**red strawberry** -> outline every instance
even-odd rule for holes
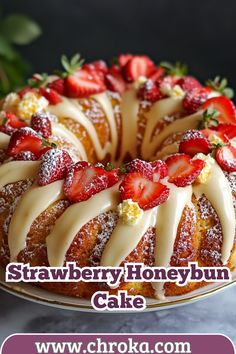
[[[52,134],[52,129],[50,119],[50,115],[47,113],[42,112],[38,112],[33,115],[31,119],[31,126],[35,131],[41,135],[46,139],[48,139]]]
[[[23,161],[35,161],[37,160],[37,156],[33,153],[30,151],[23,151],[21,152],[14,157],[14,160]]]
[[[137,93],[137,96],[140,100],[152,102],[155,102],[165,96],[160,92],[160,90],[151,79],[147,79],[144,84],[141,85]]]
[[[21,128],[15,131],[12,135],[8,146],[7,153],[10,156],[14,156],[18,154],[23,151],[30,151],[36,155],[38,155],[39,151],[41,150],[42,144],[42,138],[32,129],[28,127],[24,127],[26,128]]]
[[[139,78],[141,76],[149,77],[155,70],[155,66],[152,60],[147,56],[143,55],[139,56],[137,55],[128,61],[124,67],[124,70],[123,70],[125,78],[128,82],[132,82]]]
[[[120,169],[119,168],[115,168],[109,171],[107,171],[108,183],[108,187],[112,187],[114,184],[118,183],[118,182],[120,179],[122,174],[121,173]]]
[[[65,82],[66,92],[69,97],[78,98],[90,96],[90,95],[98,93],[105,91],[106,88],[104,83],[100,76],[95,71],[91,71],[80,69],[82,70],[78,70],[75,74],[71,75],[68,76],[65,80]]]
[[[38,175],[38,185],[43,186],[47,185],[55,181],[65,178],[67,170],[69,167],[73,162],[70,156],[66,150],[56,149],[51,149],[45,153],[42,157],[42,161],[40,167]]]
[[[19,97],[22,99],[26,93],[31,92],[35,92],[37,91],[33,88],[29,87],[25,87],[21,89],[18,93]]]
[[[60,96],[57,91],[53,90],[55,89],[41,87],[39,90],[40,94],[46,98],[49,102],[52,105],[56,105],[62,101],[62,100]]]
[[[224,170],[230,173],[231,172],[235,172],[236,170],[236,150],[233,146],[227,145],[229,146],[224,146],[217,149],[216,154],[216,159],[218,163],[221,167]]]
[[[202,87],[204,88],[196,88],[188,91],[183,101],[183,105],[186,110],[189,114],[191,114],[197,111],[208,98],[209,94],[209,89]]]
[[[143,176],[149,179],[152,179],[153,177],[153,169],[150,163],[147,162],[139,159],[135,159],[125,165],[126,171],[129,172],[137,172],[141,174]]]
[[[121,73],[120,69],[117,65],[113,65],[109,68],[108,72],[105,77],[105,83],[108,89],[108,90],[121,93],[125,91],[126,87],[126,83]]]
[[[45,153],[53,148],[52,146],[45,146],[44,148],[43,146],[37,155],[37,158],[40,159],[42,159],[42,157]]]
[[[67,198],[72,202],[79,202],[87,200],[95,194],[107,188],[108,188],[109,183],[107,171],[100,167],[94,166],[85,166],[78,162],[70,167],[67,174],[64,185],[64,192]]]
[[[220,96],[218,97],[213,97],[209,99],[202,105],[202,109],[206,110],[206,109],[210,107],[214,110],[218,111],[219,115],[215,118],[221,123],[227,123],[236,124],[236,109],[234,103],[228,98],[224,96]]]
[[[61,95],[65,95],[65,83],[63,79],[60,78],[55,80],[50,83],[49,83],[48,87],[53,90],[57,92],[57,93]]]
[[[165,185],[158,182],[154,182],[149,179],[145,178],[141,173],[135,172],[131,172],[126,175],[120,186],[121,200],[131,199],[139,204],[140,208],[144,210],[150,209],[165,202],[168,198],[169,194],[169,188]]]
[[[158,181],[166,177],[168,173],[168,169],[167,165],[164,161],[160,160],[156,160],[156,161],[151,162],[151,165],[153,169],[153,179],[154,181]]]
[[[118,62],[120,66],[121,67],[123,68],[127,63],[127,62],[133,58],[133,55],[131,54],[120,54],[118,57]]]
[[[219,124],[217,128],[217,131],[224,134],[225,135],[230,139],[232,139],[236,137],[236,125],[230,124]]]
[[[186,132],[185,132],[180,143],[179,148],[179,152],[182,153],[189,154],[187,155],[193,156],[197,154],[198,153],[208,154],[210,151],[211,144],[202,132],[197,130],[190,130]]]
[[[223,142],[228,143],[229,139],[228,138],[224,133],[224,132],[219,131],[207,128],[202,130],[201,129],[202,134],[208,139],[210,138],[210,136],[214,135],[221,139]]]
[[[102,60],[98,60],[96,61],[92,61],[94,62],[84,64],[82,68],[83,69],[90,71],[95,71],[99,73],[106,74],[108,70],[106,62]]]
[[[193,183],[200,173],[205,165],[204,161],[199,159],[193,160],[191,160],[190,156],[185,154],[176,154],[172,155],[166,159],[166,163],[168,167],[169,182],[174,184],[179,187],[184,187]]]
[[[177,80],[178,82],[178,77],[171,75],[166,75],[168,76],[161,77],[158,79],[156,83],[160,90],[161,90],[166,86],[170,86],[172,88],[175,84],[176,86]]]
[[[184,91],[188,91],[194,89],[200,89],[202,86],[199,81],[195,78],[191,76],[185,76],[181,78],[177,81],[177,83]]]
[[[17,128],[15,129],[21,128],[26,126],[25,122],[21,120],[13,113],[9,111],[2,111],[1,116],[2,120],[6,122],[3,122],[3,125],[8,125],[13,128]]]
[[[153,73],[153,74],[150,75],[149,78],[150,79],[154,82],[156,82],[164,75],[165,71],[166,70],[162,67],[157,67]]]

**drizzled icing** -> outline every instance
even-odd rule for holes
[[[15,261],[17,256],[21,250],[25,249],[27,235],[34,220],[46,209],[55,202],[63,197],[63,181],[61,180],[42,187],[34,185],[26,191],[18,204],[10,223],[8,235],[8,240],[11,258],[11,261]],[[19,224],[21,226],[19,229]]]
[[[222,262],[227,264],[234,241],[235,221],[232,194],[227,180],[219,166],[215,163],[213,167],[212,174],[207,183],[181,188],[164,181],[170,188],[170,199],[160,206],[144,212],[140,221],[134,226],[126,225],[119,220],[106,245],[101,258],[101,265],[108,266],[118,266],[135,248],[146,231],[151,226],[156,227],[156,245],[154,253],[156,266],[169,266],[174,244],[181,216],[186,205],[191,206],[192,193],[199,199],[203,193],[212,204],[217,213],[221,223],[223,232],[222,257]],[[118,185],[114,186],[95,195],[86,201],[69,206],[57,220],[46,240],[49,264],[53,266],[63,266],[66,254],[75,236],[85,224],[102,213],[111,210],[115,210],[120,201]],[[43,187],[38,187],[34,185],[24,194],[12,217],[9,229],[9,242],[11,259],[16,259],[17,255],[25,246],[27,234],[34,220],[53,203],[63,197],[61,180]],[[202,112],[198,112],[192,115],[177,119],[170,123],[153,139],[153,134],[159,121],[166,117],[182,112],[182,98],[168,98],[156,102],[146,114],[147,122],[141,148],[142,158],[152,160],[164,140],[171,134],[189,129],[196,128],[198,121],[202,116]],[[109,98],[106,92],[92,97],[101,105],[106,116],[110,129],[110,141],[102,147],[93,124],[83,112],[78,100],[63,97],[61,103],[48,107],[49,111],[59,117],[68,117],[81,124],[90,136],[98,159],[102,160],[108,152],[114,162],[118,146],[118,137],[114,112]],[[136,93],[136,86],[132,85],[122,96],[121,105],[121,120],[122,132],[120,162],[128,154],[135,159],[137,155],[137,141],[139,102]],[[40,162],[24,161],[5,162],[0,168],[0,189],[8,184],[27,179],[35,179]],[[53,134],[60,136],[72,144],[78,151],[82,159],[87,160],[87,155],[83,146],[72,132],[62,124],[53,122],[52,124]],[[163,288],[163,283],[154,283],[153,286],[157,297],[162,298],[164,293]],[[9,138],[4,134],[0,132],[0,147],[6,148]],[[159,151],[164,154],[170,147],[166,146]],[[176,149],[175,142],[170,148]]]
[[[74,237],[85,224],[100,214],[110,210],[114,210],[119,202],[119,195],[118,186],[116,185],[95,195],[86,201],[74,204],[67,208],[66,210],[56,222],[52,232],[48,236],[46,241],[47,245],[49,265],[53,266],[61,266],[64,264],[66,253],[72,242]]]

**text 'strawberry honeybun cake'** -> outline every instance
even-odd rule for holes
[[[218,77],[204,86],[192,76],[187,76],[186,67],[179,64],[173,66],[168,63],[155,64],[148,56],[124,54],[118,57],[117,64],[109,67],[102,61],[83,64],[78,55],[69,61],[63,56],[62,63],[65,71],[53,76],[34,75],[26,88],[11,94],[1,101],[0,152],[0,263],[3,268],[11,261],[28,263],[32,266],[63,266],[67,262],[76,262],[77,266],[118,266],[128,262],[138,262],[150,266],[187,266],[189,262],[197,262],[201,266],[218,266],[226,265],[232,270],[236,263],[235,240],[236,152],[236,111],[232,100],[232,90],[226,87],[227,82]],[[161,298],[165,296],[185,294],[205,284],[192,282],[182,288],[173,283],[121,283],[118,289],[109,289],[107,284],[79,283],[41,283],[37,285],[52,291],[70,296],[89,297],[97,290],[108,290],[113,293],[123,289],[132,294]]]

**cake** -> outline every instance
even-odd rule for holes
[[[233,270],[236,262],[235,239],[236,151],[235,145],[236,129],[236,112],[232,97],[232,90],[227,87],[227,80],[218,78],[203,85],[194,76],[189,76],[185,65],[163,62],[157,65],[146,55],[121,54],[115,64],[109,66],[102,60],[84,64],[78,54],[69,60],[63,55],[62,62],[64,70],[53,75],[35,74],[29,81],[29,85],[15,93],[11,93],[1,101],[0,153],[0,264],[4,269],[9,262],[20,262],[34,266],[62,266],[69,262],[76,262],[76,266],[122,266],[127,262],[138,262],[150,266],[187,266],[189,262],[198,262],[199,266],[226,266]],[[181,295],[200,287],[205,283],[191,282],[181,288],[174,283],[121,282],[117,289],[111,289],[104,283],[70,283],[46,282],[36,284],[50,291],[77,297],[90,298],[95,291],[107,290],[115,294],[119,290],[127,290],[129,294],[162,299],[164,296]]]

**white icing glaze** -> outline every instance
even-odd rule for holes
[[[10,136],[1,132],[0,133],[0,149],[6,149],[8,146],[10,140]]]
[[[55,115],[59,117],[68,117],[74,120],[79,123],[85,128],[93,143],[94,148],[97,156],[99,160],[103,160],[107,153],[112,153],[112,146],[111,142],[107,142],[103,148],[100,142],[95,128],[93,124],[86,116],[83,112],[81,106],[78,101],[79,100],[73,99],[69,99],[62,96],[62,102],[56,105],[49,107],[50,112]]]
[[[82,144],[75,134],[74,134],[62,124],[60,123],[53,123],[52,121],[52,134],[66,139],[66,141],[67,141],[77,148],[78,151],[81,158],[81,160],[83,160],[87,161],[87,155],[83,145]]]
[[[37,174],[40,162],[41,161],[11,161],[0,166],[0,189],[6,185],[12,183],[22,180],[30,179],[35,177]]]
[[[141,219],[137,224],[132,226],[123,223],[120,218],[109,240],[106,245],[102,255],[101,262],[101,266],[112,266],[116,267],[120,265],[123,260],[127,257],[138,244],[142,237],[150,226],[154,226],[156,221],[156,208],[150,209],[152,210],[145,211]]]
[[[222,228],[223,235],[222,254],[221,258],[223,264],[226,264],[230,256],[232,248],[234,243],[235,231],[235,214],[233,204],[233,200],[232,193],[230,188],[229,183],[225,176],[223,172],[216,162],[212,165],[212,172],[206,183],[197,185],[193,187],[194,193],[198,199],[203,193],[210,202],[215,210],[220,220]]]
[[[154,250],[155,266],[160,267],[167,267],[169,266],[174,247],[174,244],[178,228],[182,215],[184,209],[186,205],[191,205],[192,190],[192,186],[183,187],[176,187],[174,184],[166,182],[166,183],[170,189],[170,194],[169,198],[166,203],[159,206],[158,210],[158,214],[156,228],[156,233],[157,237],[155,249]],[[163,284],[162,282],[151,283],[155,291],[156,298],[163,299],[164,295]]]
[[[74,204],[68,207],[61,217],[57,220],[53,229],[46,239],[48,255],[48,258],[50,266],[63,266],[66,254],[67,251],[76,235],[83,226],[91,220],[100,214],[116,208],[120,198],[118,189],[118,185],[116,185],[95,195],[86,201]]]
[[[34,185],[26,191],[20,201],[15,210],[9,226],[8,238],[11,260],[11,261],[15,261],[17,256],[19,252],[25,248],[27,235],[34,220],[45,210],[52,204],[63,197],[63,181],[61,180],[42,187]],[[19,224],[21,226],[19,229]]]

